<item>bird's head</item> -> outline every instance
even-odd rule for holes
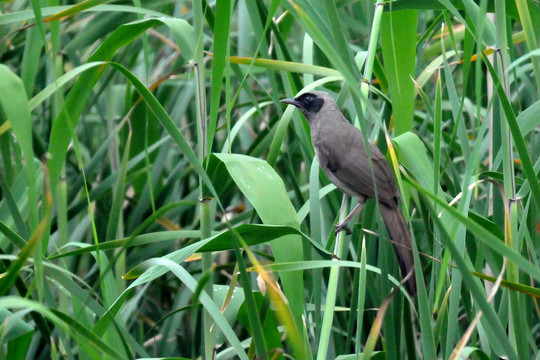
[[[328,93],[320,91],[312,91],[301,94],[293,99],[284,99],[279,102],[288,104],[293,105],[301,110],[308,121],[310,121],[317,114],[327,105],[334,104],[335,102],[334,100]]]

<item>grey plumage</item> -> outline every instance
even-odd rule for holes
[[[336,186],[350,196],[356,197],[361,205],[368,198],[378,199],[381,213],[389,233],[394,242],[394,247],[398,257],[403,277],[414,269],[410,232],[399,206],[400,194],[391,169],[384,156],[376,146],[369,143],[370,154],[373,168],[373,177],[371,171],[362,133],[344,117],[333,98],[329,94],[319,91],[312,91],[301,95],[293,99],[285,99],[281,102],[296,106],[302,111],[310,126],[312,143],[319,163],[323,171]],[[416,281],[413,273],[405,285],[413,296],[416,292]],[[344,229],[349,231],[345,223],[353,216],[348,216],[344,223],[337,226],[336,231]]]

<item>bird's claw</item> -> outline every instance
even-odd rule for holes
[[[337,223],[335,229],[335,235],[337,235],[340,231],[345,230],[347,235],[351,235],[352,233],[352,232],[348,226],[347,222],[343,222],[345,223]]]

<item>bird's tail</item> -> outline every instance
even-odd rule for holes
[[[406,223],[399,206],[392,207],[392,208],[382,204],[380,204],[380,210],[389,233],[394,243],[394,248],[396,252],[403,278],[410,272],[413,272],[405,284],[407,289],[412,296],[416,295],[417,288],[416,285],[416,278],[414,272],[414,264],[412,250],[412,245],[410,231]]]

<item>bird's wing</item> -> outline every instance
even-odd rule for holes
[[[336,135],[333,139],[329,139],[319,146],[319,161],[325,162],[326,168],[338,179],[341,184],[335,184],[339,187],[345,187],[343,190],[348,193],[360,194],[368,197],[375,198],[376,191],[380,202],[392,207],[396,205],[399,198],[399,194],[392,171],[384,156],[376,146],[369,143],[375,183],[373,180],[369,162],[364,144],[363,137],[360,131],[355,126],[351,125],[343,128],[343,131],[335,132],[331,132]]]

